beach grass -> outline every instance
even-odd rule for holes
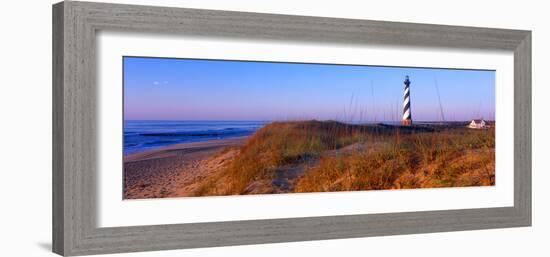
[[[293,122],[274,122],[264,127],[251,136],[236,156],[219,172],[201,181],[191,195],[195,196],[303,192],[345,191],[469,186],[485,186],[494,185],[495,141],[494,128],[479,130],[473,130],[460,126],[427,126],[405,127],[381,125],[355,125],[332,121],[297,121]]]
[[[354,151],[347,154],[322,158],[320,165],[307,170],[296,186],[296,192],[344,191],[416,188],[456,187],[473,186],[487,186],[494,185],[495,181],[494,164],[495,160],[494,143],[494,130],[482,130],[454,129],[424,133],[416,133],[405,135],[397,133],[392,137],[388,138],[389,142],[366,151]]]

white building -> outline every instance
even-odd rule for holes
[[[482,119],[475,119],[471,121],[471,123],[467,126],[470,128],[475,129],[479,129],[486,128],[487,126],[486,121]]]

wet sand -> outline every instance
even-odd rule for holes
[[[162,148],[144,152],[132,154],[124,157],[124,199],[135,199],[156,198],[189,196],[190,192],[192,192],[196,183],[202,179],[221,169],[227,161],[233,159],[238,153],[238,148],[244,144],[247,137],[241,137],[237,138],[224,139],[190,143],[183,143],[169,146]]]

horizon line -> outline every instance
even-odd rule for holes
[[[354,121],[345,121],[333,119],[327,119],[323,120],[315,119],[299,119],[277,120],[247,120],[237,119],[233,120],[221,119],[220,120],[214,119],[206,119],[202,120],[194,119],[123,119],[123,121],[180,121],[203,122],[213,121],[224,122],[234,122],[238,121],[245,122],[283,122],[288,121],[286,122],[299,121],[321,121],[319,122],[328,121],[333,121],[346,123],[347,122],[356,122]],[[486,119],[482,118],[474,118],[466,120],[449,120],[445,121],[433,120],[413,120],[413,123],[417,122],[459,122],[475,120],[479,119],[489,121],[495,121],[495,119]],[[364,121],[355,121],[358,122],[371,122],[375,123],[390,122],[401,122],[401,120],[389,120],[381,121],[368,120]]]

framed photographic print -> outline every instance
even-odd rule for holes
[[[63,256],[359,237],[527,226],[531,226],[531,32],[527,31],[221,11],[66,1],[53,6],[53,251]]]

